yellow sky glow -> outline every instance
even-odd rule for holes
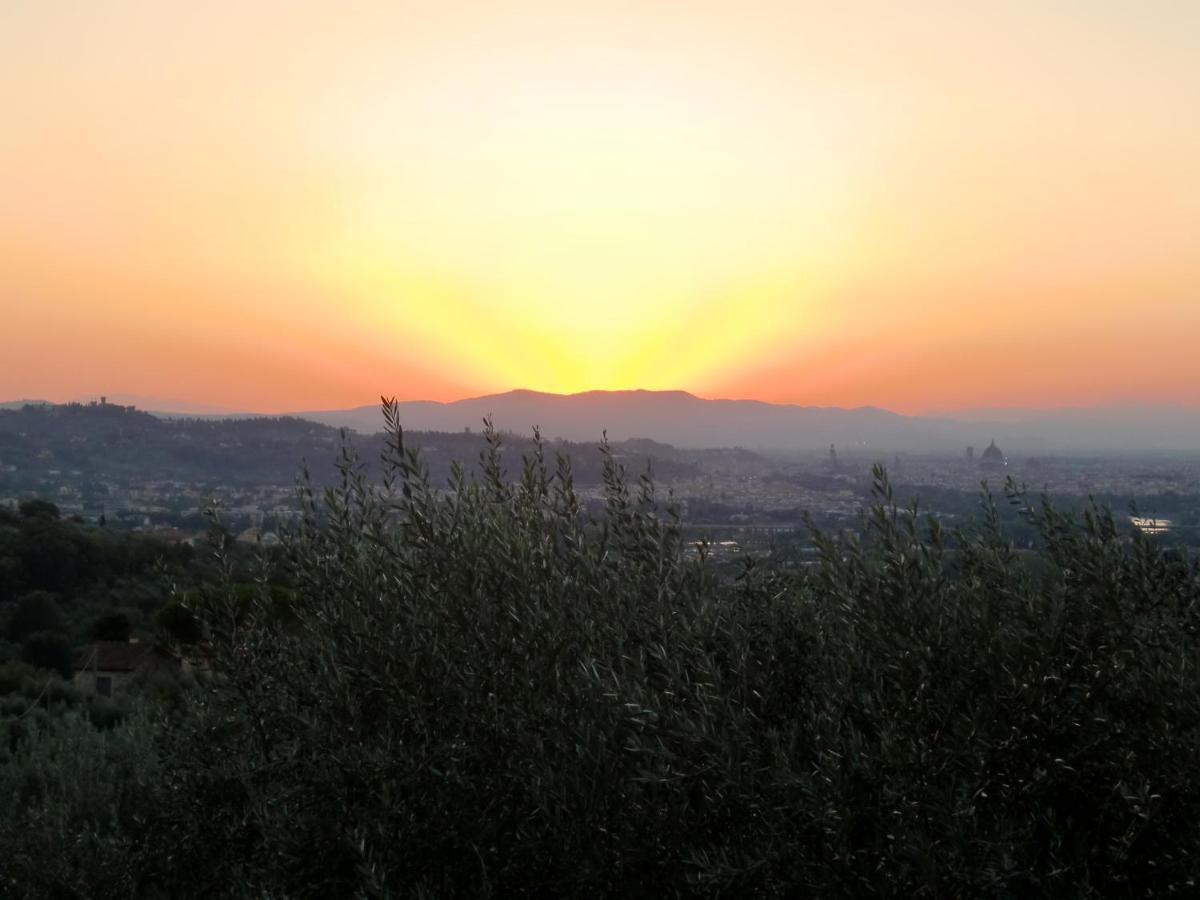
[[[1040,406],[1135,400],[1195,403],[1200,396],[1200,105],[1200,5],[1159,2],[878,3],[843,11],[823,3],[225,3],[16,1],[0,9],[0,317],[7,335],[0,399],[128,393],[266,412],[363,404],[381,393],[442,400],[521,387],[564,392],[641,387],[814,404],[880,405],[906,412],[1013,403]]]

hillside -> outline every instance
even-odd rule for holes
[[[847,409],[791,406],[748,400],[707,400],[683,391],[595,391],[566,395],[519,390],[447,403],[420,401],[400,403],[401,418],[412,428],[447,431],[479,426],[484,417],[491,417],[498,427],[526,433],[536,423],[545,434],[575,441],[593,441],[605,430],[611,439],[648,438],[677,446],[711,448],[733,446],[815,449],[830,444],[859,444],[907,449],[925,448],[940,431],[940,424],[906,417],[876,408]],[[314,421],[368,431],[377,427],[378,418],[375,406],[341,411],[307,412],[298,414]]]
[[[39,405],[0,411],[0,483],[26,483],[33,479],[103,479],[258,485],[291,485],[305,462],[319,483],[331,481],[342,444],[339,428],[294,417],[262,417],[233,419],[165,418],[125,406],[106,404]],[[471,465],[486,447],[482,431],[408,430],[407,440],[421,448],[434,483],[445,483],[454,460]],[[633,470],[650,464],[657,474],[669,478],[696,472],[698,454],[653,441],[614,442],[613,453]],[[549,448],[572,456],[580,483],[595,483],[601,475],[594,440],[583,444],[559,441]],[[374,468],[383,445],[379,434],[349,434],[349,441],[368,468]],[[513,459],[510,474],[519,475],[518,459],[532,448],[531,438],[505,434],[502,451],[505,459]],[[368,414],[361,413],[365,429]],[[377,408],[373,418],[382,422]]]
[[[736,445],[754,449],[819,450],[831,445],[884,452],[929,452],[957,456],[970,444],[982,449],[993,438],[1012,451],[1027,453],[1111,454],[1137,452],[1200,452],[1200,411],[1184,407],[1131,405],[1059,410],[978,410],[951,416],[907,416],[872,407],[849,409],[776,404],[752,400],[703,399],[682,391],[596,391],[567,395],[520,390],[445,403],[413,401],[398,405],[407,428],[452,432],[478,427],[486,415],[499,427],[525,433],[536,423],[545,434],[575,441],[594,441],[604,429],[613,440],[644,437],[681,447],[708,448]],[[353,409],[297,413],[302,418],[368,433],[378,430],[378,407],[366,406]]]

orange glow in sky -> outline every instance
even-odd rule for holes
[[[875,405],[912,412],[990,405],[1059,406],[1136,400],[1197,403],[1200,383],[1200,4],[1069,0],[852,4],[766,2],[339,3],[17,0],[0,6],[0,318],[5,338],[0,400],[132,394],[246,410],[278,411],[363,405],[382,393],[440,401],[521,387],[564,392],[641,387],[822,405]]]

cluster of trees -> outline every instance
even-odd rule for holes
[[[112,700],[86,696],[72,685],[74,651],[91,641],[127,641],[133,638],[149,643],[177,638],[196,639],[194,619],[171,600],[173,595],[218,576],[216,565],[188,545],[164,541],[150,535],[119,531],[61,517],[56,505],[42,499],[23,502],[17,511],[0,509],[0,746],[12,747],[47,724],[72,715],[95,727],[109,727],[133,711],[136,693]],[[246,550],[238,556],[239,577],[245,579]]]
[[[61,518],[54,504],[41,500],[22,502],[18,511],[0,510],[0,664],[15,659],[69,676],[71,648],[89,640],[127,640],[134,632],[153,633],[155,615],[166,599],[170,582],[193,566],[193,549],[187,545],[167,543],[148,536],[110,531],[101,527]]]
[[[1135,896],[1193,892],[1200,868],[1200,576],[1197,560],[1124,531],[1098,506],[1076,517],[1014,495],[1040,537],[1036,559],[1015,552],[990,497],[972,528],[950,537],[937,522],[898,504],[881,470],[864,535],[817,537],[817,564],[794,573],[747,564],[734,582],[718,579],[704,560],[687,561],[678,520],[658,502],[649,478],[629,479],[609,452],[601,455],[606,505],[590,515],[575,492],[570,462],[532,449],[516,482],[504,477],[494,434],[477,479],[454,472],[454,491],[436,490],[389,408],[391,426],[379,484],[347,453],[334,489],[304,492],[304,517],[272,569],[266,558],[247,589],[232,568],[188,597],[213,673],[168,714],[148,709],[105,731],[68,717],[0,756],[0,893],[16,896],[626,896]]]

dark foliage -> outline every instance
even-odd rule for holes
[[[0,660],[12,654],[26,636],[39,631],[62,633],[75,645],[96,639],[124,640],[133,635],[150,638],[156,629],[154,618],[167,599],[172,584],[185,587],[196,581],[214,577],[216,568],[185,544],[173,543],[149,535],[114,531],[92,525],[40,515],[0,518],[0,633],[13,643],[8,650],[0,643]]]
[[[509,479],[491,432],[476,480],[455,469],[448,490],[434,484],[387,406],[390,431],[379,485],[347,450],[333,489],[302,488],[304,516],[273,571],[266,556],[250,588],[221,553],[222,576],[163,613],[164,625],[211,662],[214,675],[152,720],[139,716],[101,733],[73,719],[32,731],[0,768],[0,796],[15,812],[0,828],[0,892],[33,896],[331,897],[921,896],[968,897],[1191,895],[1200,870],[1200,572],[1195,561],[1118,530],[1110,513],[1095,506],[1078,519],[1009,491],[1041,542],[1036,553],[1014,551],[987,496],[975,528],[950,536],[914,508],[899,508],[880,469],[875,504],[862,535],[817,535],[818,561],[795,576],[748,562],[734,582],[684,556],[679,524],[646,477],[629,479],[608,448],[601,448],[604,504],[593,516],[576,492],[568,459],[547,460],[539,443]],[[104,787],[81,775],[83,758],[97,759]]]
[[[103,614],[95,620],[91,626],[90,635],[93,640],[100,641],[128,641],[132,634],[132,623],[128,615],[120,612]]]
[[[46,591],[38,590],[26,594],[19,599],[8,625],[8,633],[11,640],[18,643],[35,632],[61,632],[64,628],[64,621],[58,607],[58,597]]]
[[[23,518],[37,518],[56,519],[60,518],[60,512],[57,506],[50,502],[38,499],[22,502],[19,506],[19,512]]]
[[[177,646],[194,646],[203,639],[203,630],[194,612],[182,603],[176,601],[167,604],[160,611],[157,618],[159,632],[166,641]]]
[[[63,634],[41,631],[33,634],[26,638],[22,646],[22,661],[32,666],[54,672],[65,678],[70,678],[72,674],[72,657],[70,644]]]
[[[1186,892],[1200,867],[1200,701],[1195,634],[1199,586],[1195,562],[1165,557],[1146,538],[1122,536],[1101,508],[1074,522],[1046,505],[1030,513],[1044,541],[1040,566],[1031,567],[1009,546],[990,501],[975,533],[958,535],[952,554],[937,523],[896,507],[880,471],[877,504],[862,539],[819,538],[820,563],[802,577],[783,578],[750,565],[735,584],[718,584],[704,565],[683,562],[677,523],[657,506],[649,480],[630,483],[606,453],[604,514],[584,517],[567,460],[530,455],[515,486],[502,475],[493,435],[477,482],[457,474],[449,492],[436,491],[393,421],[383,485],[376,491],[347,454],[339,488],[307,498],[304,525],[287,543],[287,568],[295,586],[285,607],[266,589],[252,598],[213,590],[197,605],[219,677],[198,702],[191,725],[165,736],[170,807],[160,811],[142,844],[144,882],[174,894],[247,892],[285,896],[755,896],[1076,896]],[[208,872],[201,891],[179,872]]]

